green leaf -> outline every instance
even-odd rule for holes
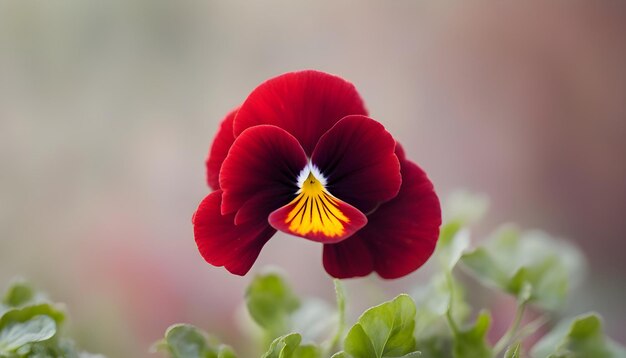
[[[12,307],[17,307],[26,304],[32,300],[35,296],[35,292],[30,285],[22,281],[15,281],[9,288],[6,292],[3,298],[2,303],[7,306]]]
[[[51,338],[56,334],[57,328],[55,321],[51,317],[43,315],[39,315],[23,322],[13,322],[9,323],[0,330],[0,353],[6,353],[14,351],[21,347],[31,343],[39,342],[47,340]]]
[[[437,243],[435,254],[443,269],[447,271],[452,271],[464,252],[470,244],[469,233],[468,229],[463,229],[459,222],[451,222],[442,226],[439,239]]]
[[[270,346],[269,350],[261,358],[321,358],[321,351],[314,345],[300,345],[302,339],[299,333],[293,333],[279,337],[274,340]]]
[[[63,322],[65,318],[64,312],[48,303],[41,303],[39,304],[31,305],[18,308],[13,308],[5,311],[0,319],[0,330],[2,329],[11,323],[24,322],[29,320],[36,316],[42,315],[50,317],[55,321],[57,326],[60,326]]]
[[[369,309],[363,313],[356,324],[349,331],[344,343],[345,352],[356,358],[367,358],[400,357],[415,351],[416,342],[413,336],[416,310],[414,302],[408,295],[402,294],[392,300]]]
[[[173,358],[186,358],[215,356],[207,341],[208,337],[205,333],[190,325],[184,324],[178,324],[168,328],[165,334],[165,346],[168,350]]]
[[[489,313],[484,311],[479,314],[474,325],[468,329],[464,329],[457,333],[454,340],[453,355],[456,358],[463,358],[467,357],[480,358],[492,358],[492,352],[486,341],[486,334],[490,326],[491,320]]]
[[[563,307],[570,286],[574,285],[583,274],[584,262],[579,251],[567,243],[550,238],[547,234],[535,231],[520,233],[515,227],[505,226],[496,232],[488,242],[483,246],[464,254],[462,258],[462,263],[483,282],[496,287],[517,297],[528,287],[532,288],[528,301],[537,304],[547,309],[555,310]]]
[[[596,313],[587,313],[561,323],[555,329],[540,340],[533,348],[531,352],[533,357],[555,357],[579,358],[588,357],[601,358],[626,357],[626,349],[615,342],[604,336],[601,319]]]
[[[300,303],[298,299],[293,293],[291,289],[278,274],[272,273],[255,276],[248,288],[246,294],[246,302],[248,310],[255,322],[269,332],[273,336],[278,336],[285,333],[289,327],[289,316],[299,307]]]
[[[186,324],[175,324],[167,329],[164,339],[156,344],[156,350],[168,352],[172,358],[235,358],[236,356],[230,347],[220,344],[210,337],[204,332],[194,326]]]
[[[2,298],[0,305],[0,357],[9,357],[14,358],[18,357],[41,358],[61,357],[68,358],[104,358],[99,355],[90,355],[78,350],[73,341],[63,336],[62,325],[65,320],[65,314],[59,306],[48,303],[44,295],[37,292],[23,281],[17,281],[11,285]],[[12,350],[12,353],[5,353]]]

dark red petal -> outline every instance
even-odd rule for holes
[[[302,148],[294,137],[284,130],[275,126],[261,125],[250,128],[237,137],[224,161],[220,173],[220,186],[223,191],[221,214],[235,213],[248,202],[258,196],[266,196],[271,202],[266,202],[262,208],[266,211],[259,210],[257,215],[265,215],[265,219],[270,212],[288,203],[298,189],[297,184],[297,177],[299,173],[307,164],[307,158]],[[272,192],[274,197],[267,196],[267,192]],[[250,211],[246,208],[246,213]]]
[[[382,278],[399,278],[414,271],[424,264],[433,253],[438,238],[441,221],[441,210],[439,200],[430,181],[423,170],[410,161],[404,161],[402,167],[404,184],[396,198],[382,206],[370,216],[370,225],[360,232],[360,237],[370,245],[372,252],[376,252],[374,269]]]
[[[329,247],[324,249],[324,261],[327,272],[336,277],[337,267],[353,267],[358,266],[363,270],[357,275],[341,277],[363,276],[364,266],[359,266],[362,259],[363,254],[352,256],[346,254],[339,258],[350,262],[334,262],[334,257],[330,250],[338,250],[332,246],[352,244],[352,241],[359,241],[368,248],[373,260],[373,268],[381,277],[389,279],[402,277],[414,271],[426,262],[434,250],[439,233],[439,228],[441,224],[441,214],[440,203],[431,183],[424,171],[412,162],[404,161],[402,165],[403,182],[400,191],[396,197],[390,201],[381,205],[374,213],[368,216],[368,225],[359,231],[347,240],[338,244],[324,245]],[[346,275],[349,270],[339,271]]]
[[[210,187],[215,190],[219,189],[219,174],[222,164],[226,157],[230,148],[235,140],[233,132],[233,121],[238,109],[235,109],[228,114],[222,122],[218,131],[214,139],[206,161],[207,173],[207,180]]]
[[[246,129],[261,124],[271,124],[284,129],[296,137],[309,157],[320,137],[342,118],[351,114],[367,114],[362,99],[352,84],[339,77],[316,71],[308,70],[297,72],[287,73],[271,79],[263,83],[254,90],[242,105],[234,122],[234,132],[236,137]]]
[[[363,240],[359,238],[358,233],[337,244],[330,244],[324,245],[323,254],[323,262],[325,270],[333,277],[341,279],[366,276],[374,270],[374,263],[372,255],[369,248]]]
[[[245,275],[256,260],[263,246],[276,232],[265,219],[249,221],[242,225],[233,224],[234,214],[221,215],[220,210],[222,195],[222,191],[218,190],[208,195],[200,204],[193,218],[194,234],[196,243],[203,258],[209,263],[215,266],[224,266],[229,272],[239,275]]]
[[[327,182],[326,189],[335,196],[354,206],[363,212],[368,213],[377,207],[380,203],[388,201],[397,195],[401,185],[400,164],[397,157],[394,153],[396,143],[394,139],[381,124],[370,118],[359,115],[351,115],[340,120],[326,133],[321,137],[312,155],[312,163],[318,167],[326,178]]]
[[[298,196],[294,201],[271,213],[269,220],[270,224],[278,230],[314,241],[325,243],[336,243],[347,238],[367,224],[367,217],[357,209],[342,201],[327,194],[324,198],[314,196],[302,197]]]
[[[260,212],[267,220],[268,214],[277,209],[276,208],[277,198],[285,198],[284,202],[288,201],[291,196],[292,192],[286,194],[282,188],[269,190],[258,192],[242,205],[237,212],[234,219],[235,224],[239,225],[251,220],[258,218]]]
[[[403,163],[406,159],[406,155],[403,146],[398,142],[396,142],[395,154],[400,162],[401,163]]]

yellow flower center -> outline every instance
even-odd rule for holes
[[[307,168],[309,174],[305,177],[301,174],[299,182],[300,189],[296,198],[288,205],[295,205],[285,219],[285,223],[289,225],[289,230],[298,235],[306,235],[310,233],[317,234],[322,234],[327,237],[334,237],[343,235],[345,230],[344,224],[348,224],[350,220],[339,208],[338,199],[331,195],[325,188],[325,180],[316,168]],[[313,174],[318,171],[319,179]]]

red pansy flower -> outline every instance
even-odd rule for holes
[[[243,275],[248,272],[266,242],[279,230],[292,235],[323,243],[323,264],[329,275],[338,278],[364,276],[374,271],[384,278],[398,278],[416,270],[428,259],[434,250],[441,222],[440,205],[431,182],[419,167],[406,159],[400,146],[382,125],[369,117],[360,96],[352,84],[338,77],[317,71],[302,71],[282,75],[264,82],[251,93],[241,106],[225,118],[215,138],[206,163],[208,183],[213,190],[200,204],[193,218],[195,240],[202,256],[210,264],[224,267],[233,274]]]

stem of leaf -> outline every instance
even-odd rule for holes
[[[504,350],[510,342],[516,335],[522,319],[527,304],[527,300],[523,300],[518,302],[515,317],[510,327],[494,346],[494,355],[497,356],[500,352]]]
[[[452,315],[453,304],[454,298],[454,286],[453,279],[451,271],[447,271],[445,275],[449,291],[449,298],[448,307],[446,311],[446,318],[449,326],[454,336],[458,335],[460,331]]]
[[[345,292],[343,284],[339,279],[333,279],[336,294],[338,317],[337,331],[336,332],[332,339],[331,339],[327,348],[327,356],[330,356],[332,351],[337,347],[342,336],[345,326]]]
[[[515,340],[522,340],[534,333],[545,324],[551,320],[545,315],[532,321],[519,329],[518,333],[512,338]]]

